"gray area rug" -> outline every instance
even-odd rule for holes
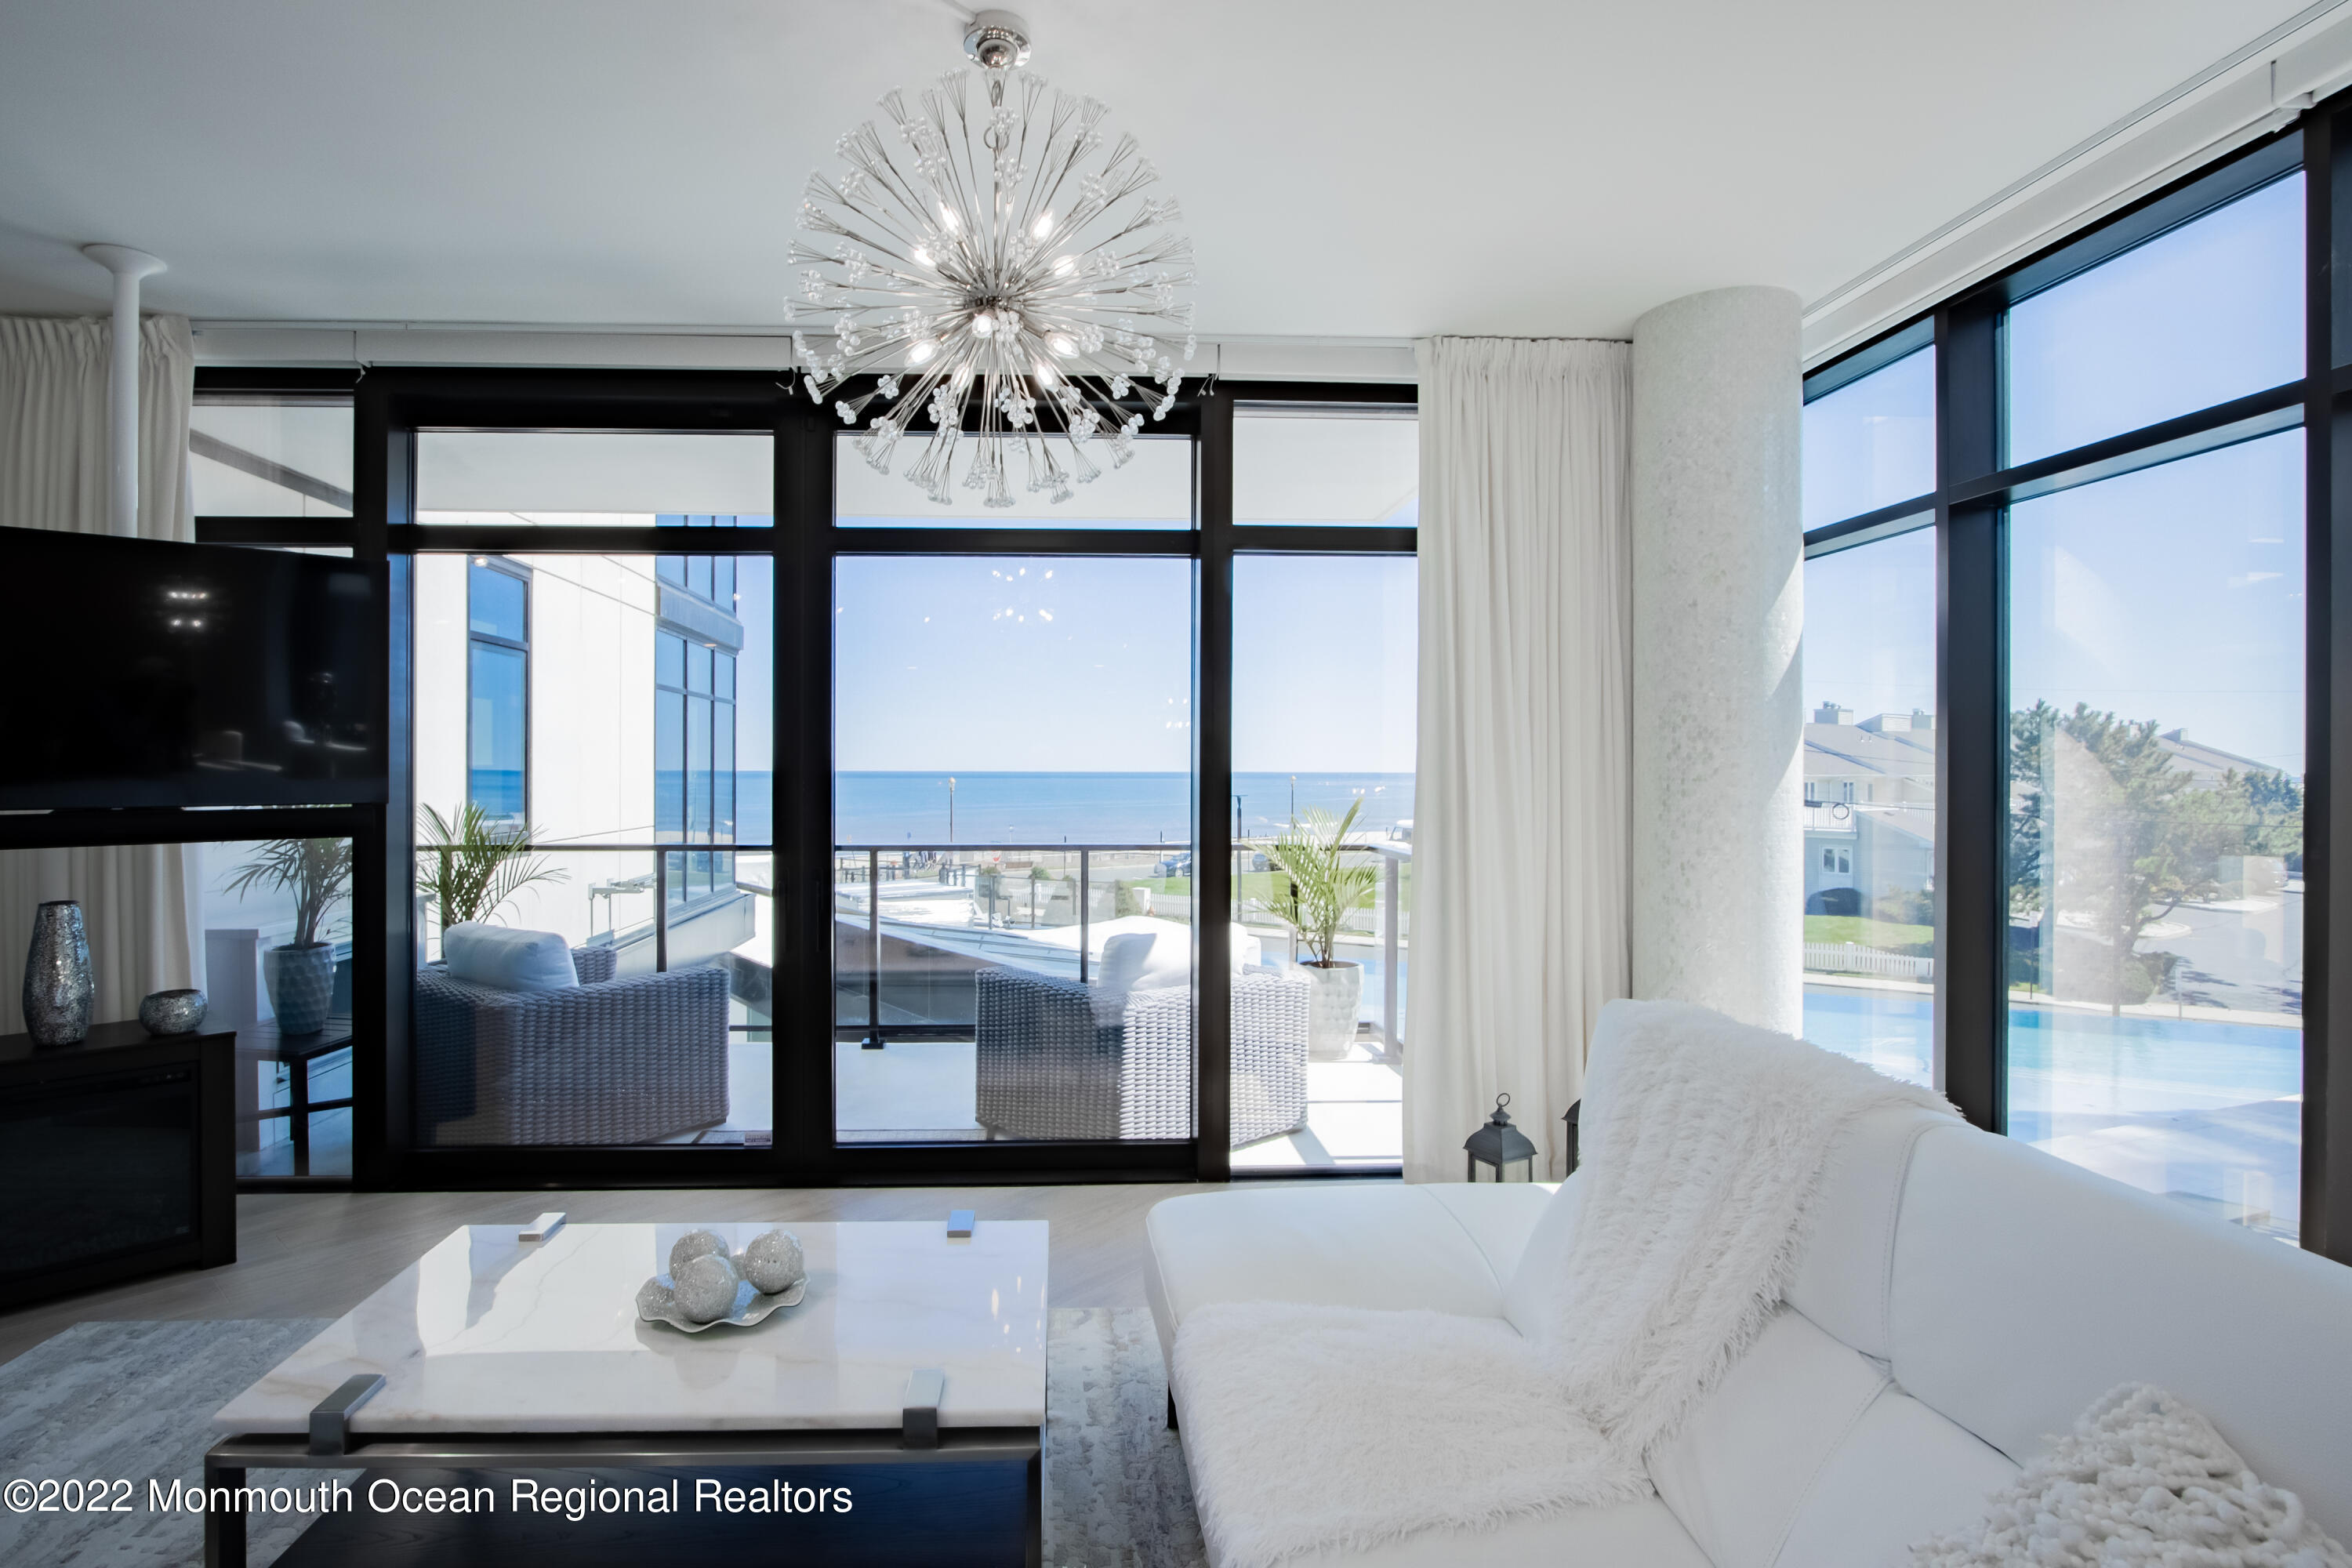
[[[328,1325],[328,1320],[88,1321],[77,1324],[0,1367],[0,1479],[132,1479],[134,1512],[0,1514],[0,1563],[64,1567],[198,1564],[203,1561],[201,1516],[148,1511],[148,1479],[201,1485],[202,1457],[215,1438],[208,1425],[214,1412]],[[272,1563],[313,1515],[256,1516],[250,1532],[248,1562]],[[248,1485],[316,1485],[313,1473],[254,1470]],[[358,1471],[320,1472],[352,1481]]]
[[[0,1514],[0,1563],[80,1568],[200,1564],[203,1553],[200,1518],[146,1511],[148,1479],[199,1485],[212,1413],[327,1325],[323,1320],[98,1321],[79,1323],[0,1367],[0,1479],[130,1478],[137,1484],[135,1512]],[[1165,1426],[1165,1379],[1149,1312],[1063,1308],[1051,1313],[1045,1481],[1045,1561],[1058,1568],[1192,1568],[1206,1563],[1180,1447]],[[309,1516],[256,1516],[248,1562],[269,1564],[309,1522]],[[352,1482],[359,1472],[255,1471],[248,1485],[313,1485],[323,1474]]]
[[[1166,1427],[1167,1383],[1152,1318],[1142,1310],[1063,1309],[1051,1312],[1048,1354],[1048,1429],[1045,1446],[1045,1561],[1058,1568],[1194,1568],[1207,1562],[1178,1437]]]

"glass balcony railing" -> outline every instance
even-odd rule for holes
[[[1345,915],[1334,948],[1334,960],[1359,964],[1363,972],[1358,1008],[1358,1038],[1392,1064],[1402,1059],[1410,953],[1412,845],[1409,839],[1356,836],[1342,854],[1342,864],[1370,868],[1375,875],[1368,901]],[[1302,954],[1287,918],[1295,899],[1265,840],[1245,840],[1235,845],[1233,885],[1236,919],[1273,963],[1296,963]]]
[[[1097,981],[1106,942],[1121,934],[1175,935],[1189,945],[1192,925],[1192,857],[1188,845],[1150,844],[836,847],[834,861],[836,1038],[877,1046],[891,1040],[969,1037],[975,1021],[973,974],[982,968],[1007,966],[1084,985]]]

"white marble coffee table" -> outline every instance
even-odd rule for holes
[[[950,1238],[944,1216],[924,1223],[793,1223],[810,1269],[805,1300],[751,1328],[718,1327],[693,1335],[637,1320],[633,1299],[646,1278],[665,1269],[671,1242],[693,1228],[712,1228],[738,1248],[773,1222],[565,1225],[542,1242],[523,1242],[513,1226],[462,1226],[221,1409],[213,1423],[225,1436],[206,1458],[207,1486],[238,1487],[248,1466],[491,1469],[543,1467],[943,1463],[1028,1457],[1030,1563],[1037,1562],[1039,1441],[1045,1417],[1047,1225],[982,1220],[969,1238]],[[345,1418],[341,1441],[317,1437],[311,1415],[351,1378],[381,1374],[384,1384]],[[933,1447],[908,1408],[910,1375],[928,1369],[943,1374]],[[207,1515],[207,1563],[243,1562],[243,1516]]]

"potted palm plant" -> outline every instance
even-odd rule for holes
[[[340,838],[282,838],[267,842],[227,884],[227,891],[237,894],[257,887],[289,892],[295,898],[296,914],[292,942],[266,950],[262,957],[265,984],[281,1036],[314,1034],[325,1026],[332,995],[335,961],[332,945],[320,934],[331,907],[348,894],[352,868],[352,841]]]
[[[565,880],[562,870],[548,867],[545,858],[527,852],[532,833],[527,826],[494,824],[478,804],[468,801],[446,819],[432,805],[421,806],[425,830],[419,839],[419,884],[444,932],[455,924],[493,919],[526,885]]]
[[[1330,1060],[1343,1055],[1355,1037],[1362,979],[1360,965],[1335,958],[1337,939],[1349,913],[1371,904],[1377,882],[1376,868],[1347,859],[1347,838],[1362,806],[1360,799],[1335,823],[1328,813],[1310,807],[1303,825],[1297,818],[1266,852],[1276,869],[1288,879],[1288,904],[1277,911],[1311,954],[1301,965],[1310,983],[1309,1055]]]

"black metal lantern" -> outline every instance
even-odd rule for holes
[[[1581,1100],[1571,1105],[1562,1117],[1565,1126],[1564,1154],[1564,1167],[1567,1172],[1573,1173],[1580,1165],[1580,1144]]]
[[[1514,1126],[1506,1108],[1511,1097],[1507,1093],[1499,1095],[1491,1119],[1465,1142],[1467,1181],[1477,1181],[1476,1170],[1481,1163],[1493,1167],[1496,1183],[1507,1179],[1505,1167],[1512,1163],[1526,1162],[1525,1180],[1534,1181],[1533,1163],[1538,1152],[1532,1142]]]

